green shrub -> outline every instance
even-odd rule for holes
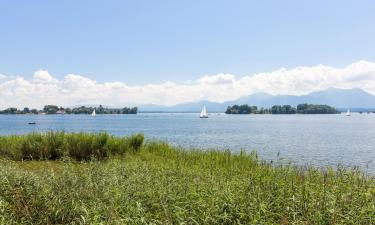
[[[102,159],[107,157],[108,155],[107,149],[104,147],[106,146],[109,135],[106,133],[101,133],[94,135],[92,138],[92,142],[91,147],[93,156],[97,159]]]
[[[139,150],[142,145],[144,138],[143,134],[138,134],[128,137],[118,137],[104,133],[73,133],[55,132],[51,131],[46,133],[33,133],[22,135],[0,136],[0,157],[18,160],[56,160],[65,156],[80,161],[94,158],[98,160],[104,159],[112,155],[123,155],[126,153],[133,153]]]
[[[129,145],[128,138],[126,137],[117,137],[109,136],[109,137],[105,146],[104,147],[106,151],[109,155],[123,155],[127,152],[129,151]]]
[[[91,135],[84,133],[79,133],[75,134],[67,134],[66,138],[65,139],[65,149],[68,154],[67,155],[72,158],[79,161],[84,160],[88,160],[93,156],[93,152],[92,145],[93,139],[92,135]]]
[[[142,134],[136,134],[128,138],[129,147],[134,151],[138,151],[140,148],[144,140],[144,135]]]
[[[0,136],[0,156],[11,159],[17,159],[21,158],[19,136],[17,136],[11,135],[13,136],[3,137],[5,136]]]
[[[43,140],[44,142],[44,147],[48,157],[46,158],[53,160],[58,159],[62,157],[64,153],[63,150],[65,135],[65,133],[63,132],[49,132],[47,133],[46,133]]]
[[[65,140],[65,148],[68,156],[74,159],[79,161],[84,160],[88,160],[92,158],[98,159],[102,159],[108,157],[107,150],[105,147],[108,139],[108,134],[104,133],[93,134],[83,133],[76,133],[72,134],[67,134]]]
[[[43,137],[43,135],[39,133],[31,133],[24,136],[20,139],[21,143],[21,155],[22,159],[37,159],[35,160],[42,159],[46,159],[47,153],[44,148]]]

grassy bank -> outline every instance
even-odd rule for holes
[[[67,134],[57,133],[64,136],[62,143],[58,144],[62,157],[53,157],[44,153],[37,159],[59,159],[39,161],[38,160],[16,161],[23,158],[32,159],[23,153],[22,144],[11,143],[16,140],[33,145],[34,135],[26,136],[0,137],[10,144],[8,148],[1,142],[1,154],[5,156],[0,162],[0,224],[24,223],[29,224],[158,224],[350,224],[375,224],[375,182],[373,177],[364,176],[360,171],[340,169],[323,171],[314,168],[274,165],[260,161],[255,153],[247,154],[243,152],[234,155],[229,152],[185,150],[178,149],[163,143],[150,142],[143,144],[141,135],[124,138],[108,136],[106,142],[91,150],[102,134]],[[44,141],[38,141],[38,149],[49,152]],[[109,150],[108,141],[117,143],[122,142]],[[77,157],[69,151],[85,151]],[[97,157],[97,151],[106,153],[106,157]],[[42,135],[41,139],[56,133]],[[14,149],[17,153],[11,154]]]

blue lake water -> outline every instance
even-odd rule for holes
[[[81,131],[96,132],[105,131],[117,135],[125,135],[142,132],[146,138],[164,140],[173,144],[187,147],[224,149],[228,148],[235,152],[244,149],[248,151],[256,150],[263,160],[275,160],[279,154],[278,159],[293,162],[300,165],[309,164],[320,166],[334,166],[341,164],[348,166],[358,166],[369,172],[375,172],[375,114],[353,114],[349,117],[342,115],[237,115],[211,114],[209,119],[200,119],[198,114],[178,113],[174,114],[166,113],[143,113],[136,115],[98,115],[94,117],[87,115],[0,115],[0,135],[15,134],[21,134],[36,131],[63,130],[67,132],[76,132]],[[27,123],[36,121],[36,125],[30,125]]]

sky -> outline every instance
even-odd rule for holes
[[[220,102],[259,92],[274,94],[303,94],[329,87],[361,88],[375,95],[375,12],[375,2],[358,0],[324,1],[239,1],[209,1],[183,0],[179,1],[109,0],[104,1],[88,0],[73,1],[69,0],[54,1],[0,0],[0,108],[11,106],[27,106],[40,107],[44,104],[57,104],[56,99],[61,105],[94,104],[118,105],[129,104],[158,104],[169,105],[205,99]]]

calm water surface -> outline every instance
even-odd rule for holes
[[[309,164],[324,166],[342,164],[346,166],[359,166],[369,172],[375,172],[375,121],[375,114],[354,114],[349,117],[342,115],[237,115],[211,114],[209,119],[200,119],[197,114],[175,114],[163,113],[159,114],[152,113],[148,114],[128,115],[100,115],[93,117],[86,115],[0,115],[0,135],[29,133],[35,131],[63,130],[67,132],[74,132],[83,131],[94,132],[105,131],[117,135],[126,135],[140,132],[145,134],[146,138],[150,139],[154,138],[167,141],[173,144],[187,147],[229,149],[236,151],[243,149],[248,151],[256,150],[263,159],[270,160],[276,159],[278,154],[280,160],[290,161],[299,164]],[[36,121],[36,125],[28,125],[28,122]]]

